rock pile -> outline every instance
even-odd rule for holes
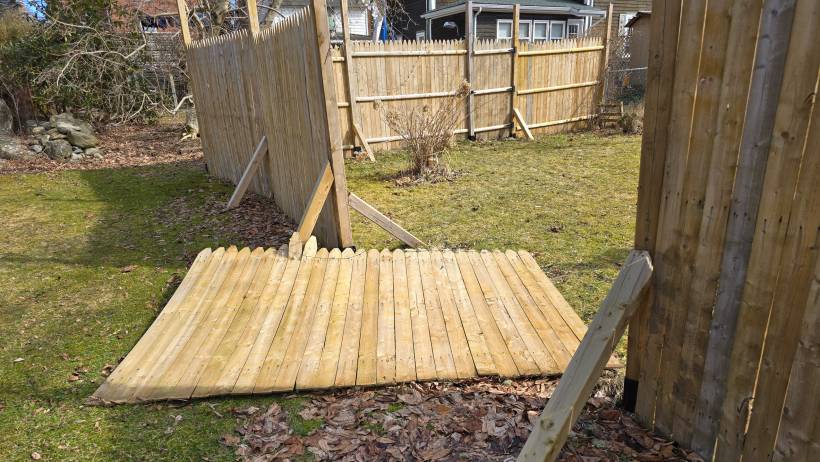
[[[38,123],[31,121],[27,121],[27,126],[30,136],[27,143],[30,150],[36,153],[44,152],[50,159],[64,161],[76,161],[87,157],[102,158],[102,153],[97,146],[99,142],[91,125],[87,122],[76,119],[69,112],[50,116],[49,121]]]
[[[48,121],[40,122],[30,120],[26,122],[26,127],[28,136],[22,140],[16,139],[8,134],[0,141],[0,156],[9,159],[31,159],[40,156],[46,156],[52,160],[63,161],[78,161],[88,158],[102,159],[102,152],[97,146],[99,141],[92,126],[87,122],[76,119],[71,113],[67,112],[51,116]]]

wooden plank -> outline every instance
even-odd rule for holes
[[[327,264],[314,314],[310,324],[305,325],[305,331],[310,331],[296,378],[296,389],[302,390],[319,388],[319,371],[323,348],[326,342],[328,330],[341,264],[341,250],[333,249],[327,255]],[[305,316],[305,320],[311,319]]]
[[[228,203],[225,210],[228,210],[237,207],[241,201],[247,189],[261,164],[263,158],[268,152],[266,136],[263,136],[256,148],[249,162]]]
[[[520,19],[520,4],[513,5],[512,43],[511,64],[510,63],[511,74],[510,85],[513,89],[510,99],[510,112],[508,120],[512,126],[510,136],[514,137],[517,130],[515,114],[513,110],[516,108],[518,103],[517,92],[520,87],[519,81],[520,53],[519,27]]]
[[[380,254],[379,265],[378,312],[377,361],[376,375],[378,384],[388,384],[395,383],[396,369],[396,334],[393,277],[393,270],[392,253],[385,248]]]
[[[251,33],[255,35],[259,33],[259,23],[257,7],[256,0],[246,0],[246,3],[248,15],[248,22]]]
[[[492,253],[483,249],[480,254],[481,258],[494,286],[498,299],[504,306],[518,332],[539,368],[542,374],[554,374],[559,373],[563,370],[553,356],[549,347],[545,345],[541,335],[539,335],[538,328],[544,325],[536,321],[535,326],[529,318],[526,311],[514,296]]]
[[[315,238],[308,241],[304,247],[308,255],[300,255],[297,259],[289,256],[281,274],[281,279],[272,280],[260,301],[266,308],[265,317],[259,325],[257,334],[253,340],[247,358],[233,388],[233,394],[249,394],[253,392],[260,374],[263,368],[271,346],[288,305],[291,293],[297,280],[302,262],[302,258],[307,258],[316,252]],[[247,344],[244,348],[248,348]]]
[[[474,251],[469,251],[465,257],[469,259],[469,264],[481,290],[486,304],[489,308],[507,345],[508,350],[514,361],[519,373],[524,376],[540,375],[542,372],[532,354],[528,348],[511,317],[497,293],[491,277],[486,268],[480,255]],[[457,254],[457,259],[462,275],[470,274],[466,271],[468,266]]]
[[[762,17],[755,59],[756,65],[752,74],[739,157],[730,212],[726,226],[726,235],[718,284],[721,289],[717,294],[710,327],[702,382],[697,403],[698,410],[693,430],[692,447],[701,454],[711,455],[717,434],[730,366],[730,356],[724,353],[730,349],[736,328],[756,224],[759,203],[763,193],[763,184],[775,116],[782,83],[786,54],[781,51],[787,48],[794,15],[793,4],[783,4],[776,7],[780,11]]]
[[[525,95],[541,93],[545,93],[564,90],[570,89],[581,88],[599,85],[601,82],[597,80],[593,81],[568,84],[557,85],[545,87],[541,87],[526,89],[519,90],[518,93],[520,95]]]
[[[466,253],[460,250],[455,253],[457,268],[469,298],[471,306],[474,311],[489,352],[494,364],[494,368],[498,374],[504,377],[518,376],[519,372],[502,334],[485,299]],[[477,364],[477,368],[480,375],[482,368]],[[448,255],[445,254],[445,261]]]
[[[392,253],[393,267],[393,282],[395,317],[395,335],[396,339],[395,350],[396,357],[395,362],[395,378],[396,382],[416,381],[416,373],[414,351],[412,318],[411,313],[408,289],[406,264],[403,250],[397,249]]]
[[[373,385],[377,383],[378,316],[379,310],[379,284],[380,256],[379,251],[372,249],[367,252],[367,266],[364,283],[364,295],[361,320],[361,335],[358,352],[358,363],[356,377],[356,385]]]
[[[424,243],[373,207],[350,191],[349,196],[349,203],[352,208],[367,218],[375,223],[395,237],[411,247],[415,248],[424,245]]]
[[[473,4],[472,0],[468,0],[466,4],[465,15],[465,36],[466,58],[466,80],[470,88],[469,92],[466,99],[466,105],[467,115],[466,119],[469,139],[475,139],[474,103],[473,86],[475,84],[474,67],[474,42],[475,40],[473,12]]]
[[[815,268],[811,290],[808,297],[797,351],[791,368],[787,395],[784,405],[778,432],[777,442],[772,458],[774,462],[808,462],[817,460],[820,425],[820,399],[806,399],[815,395],[817,385],[820,381],[820,367],[817,353],[820,349],[820,259]]]
[[[444,266],[442,271],[446,271],[447,278],[464,332],[469,348],[469,352],[475,367],[477,374],[481,376],[499,375],[489,351],[485,338],[473,307],[463,279],[455,259],[455,254],[449,250],[445,250],[442,254]],[[501,343],[502,348],[506,351],[506,347]]]
[[[367,155],[369,160],[375,162],[375,158],[371,147],[361,128],[357,122],[352,122],[353,128],[356,135],[359,139],[362,144],[362,146]]]
[[[245,322],[244,328],[236,341],[227,335],[222,343],[229,344],[235,342],[235,347],[226,362],[226,366],[222,370],[220,377],[213,387],[211,395],[237,393],[236,385],[251,353],[258,335],[265,325],[268,312],[273,307],[272,303],[284,274],[288,260],[287,253],[287,247],[283,245],[279,249],[275,256],[275,263],[268,273],[269,274],[261,293],[256,300],[252,315]]]
[[[268,282],[277,261],[277,252],[273,249],[268,249],[263,255],[250,285],[224,336],[210,355],[205,368],[196,384],[191,396],[198,397],[226,394],[232,390],[239,370],[237,363],[244,364],[244,357],[241,361],[235,358],[234,354],[247,330],[248,322],[260,311],[258,303]],[[285,256],[281,256],[278,260],[283,261]]]
[[[417,253],[425,305],[432,349],[435,362],[436,373],[437,379],[455,379],[459,377],[454,357],[448,337],[448,332],[440,301],[440,295],[437,290],[436,280],[433,271],[433,265],[430,252],[423,250]]]
[[[354,63],[351,47],[349,13],[349,8],[347,0],[341,0],[341,18],[343,29],[343,46],[346,77],[348,98],[350,110],[350,118],[355,134],[361,142],[364,150],[371,161],[375,161],[373,153],[360,127],[361,121],[361,114],[356,102],[358,95],[358,77]]]
[[[340,267],[325,340],[315,384],[317,388],[331,388],[334,384],[343,340],[348,304],[351,288],[351,280],[353,269],[353,263],[354,251],[349,248],[343,251],[341,255]]]
[[[341,138],[339,115],[336,106],[336,95],[329,41],[329,29],[327,15],[327,5],[325,0],[311,0],[311,7],[313,15],[314,34],[320,62],[321,76],[321,88],[324,98],[323,111],[326,122],[326,132],[320,134],[328,140],[328,155],[334,176],[334,211],[337,217],[337,231],[339,235],[339,248],[350,248],[353,244],[347,200],[347,187]]]
[[[599,96],[596,100],[603,102],[606,98],[606,93],[607,89],[606,87],[608,78],[607,77],[611,42],[612,23],[614,14],[614,5],[611,1],[608,6],[606,27],[603,51],[603,55],[601,61],[601,71],[599,72],[601,84]]]
[[[549,351],[561,370],[565,369],[574,351],[565,346],[557,330],[553,327],[557,318],[562,321],[560,316],[549,316],[545,313],[552,313],[551,310],[542,311],[527,289],[513,266],[505,254],[496,249],[492,254],[513,295],[523,309],[542,341]],[[574,337],[569,332],[569,337]]]
[[[468,378],[475,377],[477,373],[473,359],[470,353],[470,349],[460,316],[449,281],[441,251],[434,250],[430,252],[431,256],[432,269],[442,313],[446,326],[447,334],[457,373],[459,378]]]
[[[364,291],[366,274],[367,264],[367,253],[361,250],[353,258],[350,292],[347,308],[342,340],[336,374],[335,385],[339,387],[352,386],[356,384],[359,345],[361,332]]]
[[[149,360],[151,347],[157,347],[170,325],[185,315],[181,311],[187,306],[191,306],[195,294],[201,293],[208,285],[224,253],[224,247],[213,251],[206,249],[199,253],[185,277],[171,298],[151,325],[128,355],[114,370],[102,385],[95,391],[94,396],[105,401],[115,402],[129,395],[128,387],[134,374],[144,361]]]
[[[283,344],[284,355],[276,377],[273,383],[271,391],[289,391],[294,389],[299,369],[304,358],[306,344],[311,331],[310,326],[314,319],[314,314],[322,298],[321,294],[324,287],[335,288],[335,282],[326,286],[325,281],[329,255],[327,249],[323,248],[318,250],[315,257],[311,259],[311,272],[303,300],[298,304],[294,306],[293,315],[293,322],[283,323],[285,330],[285,338],[290,338],[285,349]],[[292,326],[292,331],[288,336],[288,329]]]
[[[571,355],[577,348],[583,335],[579,337],[573,330],[561,314],[546,292],[538,283],[535,277],[523,262],[520,256],[517,252],[508,249],[505,254],[530,296],[542,313],[549,324],[560,340],[564,347]],[[577,324],[582,324],[577,315],[574,315]]]
[[[277,309],[273,310],[279,318],[274,334],[267,333],[264,337],[272,339],[266,345],[262,345],[265,355],[260,358],[255,358],[258,365],[253,366],[258,369],[252,390],[254,394],[269,393],[275,389],[280,368],[284,362],[286,353],[300,316],[304,315],[302,305],[314,268],[321,263],[321,259],[313,258],[317,252],[316,239],[312,236],[305,246],[292,284],[282,285],[282,289],[290,287],[290,291],[285,295],[281,289],[277,294],[277,299],[274,303],[279,302],[277,308],[281,307],[282,301],[286,303],[283,311]],[[291,262],[298,262],[292,259],[288,264],[288,269],[292,270]],[[242,382],[241,376],[237,386]],[[281,292],[283,297],[278,297]]]
[[[191,38],[188,20],[188,12],[186,2],[186,0],[177,0],[177,5],[180,22],[181,36],[182,36],[184,48],[191,44]]]
[[[535,140],[532,134],[523,117],[517,108],[513,108],[514,116],[518,124],[522,129],[526,135],[529,140]]]
[[[591,46],[587,47],[563,48],[556,49],[552,49],[525,51],[519,53],[520,56],[541,56],[546,55],[567,54],[587,52],[598,51],[603,50],[606,46]]]
[[[127,400],[150,399],[155,391],[154,384],[158,383],[158,379],[175,359],[177,355],[193,334],[202,317],[207,316],[208,311],[226,279],[231,275],[238,252],[236,247],[231,246],[225,252],[213,277],[204,292],[195,300],[190,308],[193,314],[168,330],[164,337],[168,339],[153,348],[150,354],[145,356],[142,361],[144,365],[131,380],[132,385],[129,396],[123,398]]]
[[[197,357],[199,349],[207,339],[205,333],[209,329],[202,329],[220,316],[222,306],[227,305],[236,286],[241,283],[244,268],[250,262],[251,252],[247,247],[236,253],[235,261],[225,266],[224,271],[225,276],[218,288],[214,288],[204,299],[202,308],[195,319],[191,322],[177,338],[176,346],[169,352],[166,360],[148,376],[140,388],[136,390],[133,398],[137,400],[150,399],[189,398],[190,394],[181,397],[176,391],[179,385],[185,386],[190,384],[182,381],[183,377],[190,380],[189,367],[193,364],[199,365],[202,358]],[[190,383],[191,387],[195,386],[195,380]]]
[[[417,251],[406,251],[405,258],[409,304],[413,335],[413,348],[415,363],[415,372],[418,380],[423,381],[436,379],[436,367],[430,334],[425,298]]]
[[[684,296],[678,299],[678,305],[687,307],[677,330],[671,332],[671,338],[687,338],[685,348],[680,348],[678,366],[673,360],[664,361],[665,367],[680,371],[663,407],[673,408],[672,430],[676,438],[686,444],[692,439],[708,344],[709,326],[714,310],[727,222],[732,215],[712,212],[730,210],[733,185],[740,148],[751,74],[755,65],[754,57],[762,4],[722,0],[709,3],[709,13],[706,19],[704,35],[710,44],[702,51],[696,111],[694,115],[687,169],[694,172],[708,172],[708,175],[688,175],[684,190],[685,213],[683,233],[678,244],[680,253],[690,262],[675,280]]]
[[[302,242],[306,242],[312,234],[316,223],[323,208],[334,180],[333,172],[328,161],[325,166],[315,184],[306,208],[300,220],[297,233]]]
[[[288,246],[288,257],[292,259],[300,259],[302,255],[303,247],[303,242],[307,242],[307,240],[302,240],[299,233],[297,232],[291,235]]]
[[[648,253],[644,251],[631,252],[591,325],[589,330],[534,427],[518,457],[517,461],[552,461],[556,459],[565,441],[569,431],[578,417],[614,348],[624,331],[630,317],[636,310],[642,294],[651,277],[653,269]]]
[[[674,92],[673,83],[675,70],[681,2],[655,0],[650,25],[652,39],[649,44],[649,59],[647,75],[646,113],[651,113],[652,117],[646,117],[642,143],[635,238],[635,249],[654,251],[662,193],[668,134],[668,126],[671,114],[671,104]],[[625,376],[624,407],[634,411],[637,399],[638,383],[647,340],[649,305],[640,308],[630,324],[628,340],[628,360]],[[646,301],[654,299],[650,294]]]

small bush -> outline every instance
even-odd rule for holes
[[[448,148],[452,146],[453,136],[453,130],[464,117],[462,100],[469,94],[470,88],[468,82],[463,82],[457,89],[453,98],[443,103],[436,109],[427,104],[421,107],[408,110],[396,110],[387,112],[384,118],[389,128],[402,137],[404,148],[408,151],[409,161],[409,169],[407,173],[416,177],[447,177],[450,173],[449,166],[444,156]]]

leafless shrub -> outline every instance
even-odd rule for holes
[[[470,90],[469,84],[465,80],[454,92],[454,96],[449,100],[435,109],[427,103],[423,107],[406,110],[394,110],[386,112],[384,119],[390,129],[399,135],[408,154],[409,165],[408,174],[417,177],[447,177],[450,173],[449,165],[444,157],[448,148],[453,144],[453,130],[464,117],[462,101],[466,98]]]

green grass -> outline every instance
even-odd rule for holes
[[[0,176],[0,396],[0,460],[29,460],[35,451],[45,460],[234,460],[233,451],[219,444],[219,438],[237,426],[231,408],[264,407],[276,399],[289,414],[289,423],[296,434],[307,435],[323,422],[299,417],[301,399],[259,398],[199,400],[187,405],[153,404],[110,407],[87,406],[84,402],[103,380],[100,372],[129,351],[171,294],[189,259],[204,247],[242,243],[242,239],[218,226],[228,215],[205,217],[206,204],[216,196],[226,200],[232,187],[209,179],[199,166],[179,165],[107,170]],[[533,143],[505,142],[459,145],[451,157],[452,166],[463,174],[453,182],[399,188],[389,179],[405,165],[400,154],[385,154],[377,164],[357,163],[348,166],[350,188],[432,245],[481,248],[522,248],[531,251],[585,320],[590,319],[632,243],[639,148],[638,137],[600,137],[588,134],[548,137]],[[355,217],[353,235],[359,247],[394,247],[399,244],[373,225]]]
[[[348,187],[355,193],[390,216],[429,245],[454,248],[495,249],[524,249],[530,251],[585,321],[590,321],[632,244],[637,196],[640,136],[603,137],[591,134],[552,135],[533,142],[491,142],[475,144],[459,144],[449,157],[451,167],[462,174],[455,181],[399,187],[390,179],[407,166],[404,156],[396,152],[380,156],[377,163],[358,163],[348,169]],[[401,244],[379,228],[354,213],[353,236],[358,245],[395,248]]]

